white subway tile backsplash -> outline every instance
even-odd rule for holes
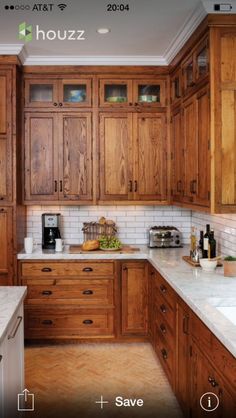
[[[27,209],[27,235],[32,236],[39,245],[42,241],[41,218],[42,213],[46,212],[53,213],[61,213],[61,232],[66,244],[75,244],[83,241],[83,231],[82,233],[83,222],[92,221],[96,221],[102,216],[112,219],[116,222],[118,229],[118,235],[122,241],[127,244],[147,244],[147,229],[153,225],[173,225],[180,228],[183,234],[183,239],[184,243],[188,243],[190,234],[191,222],[191,211],[169,206],[105,206],[88,206],[78,207],[74,206],[70,207],[66,206],[42,206],[29,206]]]

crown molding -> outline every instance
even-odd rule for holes
[[[161,56],[97,56],[65,56],[61,55],[57,56],[38,56],[33,55],[25,57],[23,64],[26,65],[83,65],[128,65],[134,65],[151,66],[149,65],[160,66],[167,65],[165,58]]]
[[[182,27],[174,38],[165,52],[163,56],[166,61],[167,65],[169,64],[181,49],[186,42],[207,14],[207,13],[202,3],[203,2],[200,2],[192,14],[185,22]]]

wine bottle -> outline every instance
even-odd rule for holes
[[[208,223],[206,226],[206,231],[204,235],[203,242],[203,258],[208,258],[208,248],[209,240],[210,230],[210,226]]]
[[[209,237],[210,253],[210,258],[212,258],[216,257],[216,241],[214,237],[214,231],[215,230],[211,229]]]
[[[201,230],[200,232],[199,247],[203,253],[203,239],[204,231]]]

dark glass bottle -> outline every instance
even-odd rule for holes
[[[210,258],[212,258],[216,257],[216,241],[214,237],[214,231],[215,230],[211,229],[209,237],[210,254]]]
[[[199,247],[203,253],[203,241],[204,231],[201,230],[200,232]]]
[[[210,228],[210,224],[207,224],[206,227],[206,231],[204,235],[203,242],[203,258],[208,258],[208,246],[209,242]]]

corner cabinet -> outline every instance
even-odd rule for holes
[[[31,112],[25,114],[25,194],[24,199],[26,204],[28,203],[44,201],[53,202],[92,202],[92,117],[91,113],[35,113]]]
[[[100,182],[100,201],[156,201],[165,201],[167,198],[166,172],[167,173],[166,163],[167,135],[166,117],[164,113],[124,113],[110,113],[100,113],[99,121],[100,129],[100,150],[99,154],[100,158],[99,164]]]
[[[132,262],[122,263],[121,288],[121,314],[122,318],[121,333],[124,336],[136,335],[139,336],[148,335],[148,286],[147,263],[142,261],[140,262]]]

